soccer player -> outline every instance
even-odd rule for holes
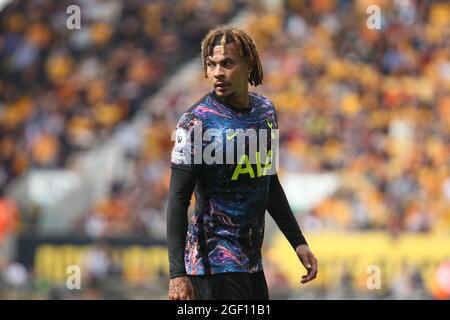
[[[266,209],[290,243],[307,271],[302,277],[301,284],[315,279],[317,272],[317,260],[310,250],[293,214],[273,166],[272,139],[254,154],[250,154],[249,141],[256,136],[247,135],[243,155],[233,156],[233,164],[226,161],[196,161],[199,148],[201,157],[206,148],[203,134],[200,149],[195,143],[195,128],[201,128],[201,133],[211,129],[216,134],[208,140],[214,141],[216,159],[223,159],[230,154],[231,147],[245,130],[270,130],[278,128],[275,108],[270,100],[258,94],[249,92],[248,84],[256,86],[263,82],[263,70],[254,42],[245,32],[235,28],[219,27],[209,32],[202,42],[202,58],[205,76],[210,80],[214,88],[183,114],[177,125],[175,145],[172,151],[171,176],[167,217],[167,232],[170,272],[169,300],[199,299],[270,299],[262,265],[261,248],[263,241],[265,215]],[[194,215],[188,223],[188,209],[193,191],[196,199]],[[266,150],[266,159],[259,158]],[[263,141],[260,135],[256,135],[257,140]],[[267,135],[273,139],[273,132]]]

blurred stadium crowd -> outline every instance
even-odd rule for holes
[[[307,233],[325,230],[383,230],[394,236],[404,232],[450,232],[450,5],[444,1],[356,1],[336,0],[302,1],[287,0],[278,10],[266,11],[259,1],[250,1],[246,7],[249,11],[245,28],[255,39],[264,68],[264,85],[256,90],[273,100],[277,109],[281,136],[280,174],[336,172],[342,181],[338,191],[307,211],[296,212],[302,227]],[[66,1],[14,1],[1,13],[0,58],[0,190],[31,168],[71,167],[72,154],[95,147],[144,108],[149,116],[149,125],[145,132],[135,136],[123,131],[131,145],[140,144],[142,148],[130,150],[128,157],[134,168],[133,178],[128,181],[118,181],[111,186],[110,196],[95,204],[74,223],[74,231],[94,237],[143,235],[160,239],[165,237],[165,208],[168,189],[171,134],[181,114],[211,88],[202,77],[201,64],[190,80],[160,93],[162,80],[173,74],[182,63],[200,53],[200,41],[209,28],[225,22],[243,7],[243,1],[150,1],[144,5],[141,1],[81,1],[83,29],[75,32],[65,29]],[[10,199],[3,197],[0,201],[0,238],[10,232],[26,230],[20,217],[29,215]],[[389,297],[414,297],[413,290],[422,283],[416,271],[411,276],[393,283]],[[382,30],[371,30],[366,27],[367,5],[379,4],[383,13]],[[0,267],[4,282],[18,277],[5,262]],[[160,97],[150,104],[143,101],[157,91]],[[277,274],[268,281],[276,284]],[[346,277],[341,288],[346,288]]]
[[[68,1],[13,1],[2,13],[0,100],[2,110],[0,126],[0,189],[4,189],[10,182],[31,168],[54,168],[71,166],[71,157],[79,151],[89,149],[108,138],[115,128],[133,117],[145,98],[157,90],[163,78],[172,72],[183,62],[197,54],[201,37],[212,27],[227,20],[242,5],[238,2],[217,1],[213,3],[190,1],[151,1],[144,5],[142,1],[78,1],[82,11],[81,19],[82,29],[74,31],[66,28],[66,8],[72,3]],[[125,217],[125,225],[130,216],[118,206],[113,205],[112,214]]]

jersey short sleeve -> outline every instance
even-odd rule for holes
[[[175,139],[171,155],[171,167],[179,168],[187,170],[196,170],[201,166],[202,160],[202,121],[191,111],[187,111],[181,117],[177,125],[174,139]]]

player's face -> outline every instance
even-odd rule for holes
[[[224,46],[216,46],[214,47],[212,56],[207,57],[207,76],[214,86],[215,93],[220,97],[227,99],[239,99],[240,96],[248,93],[248,80],[250,69],[244,58],[240,54],[234,43],[231,43]]]

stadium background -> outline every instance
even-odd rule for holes
[[[243,28],[255,39],[266,74],[263,86],[253,89],[271,98],[277,107],[281,134],[281,179],[291,204],[319,262],[319,278],[303,287],[298,283],[304,271],[294,253],[269,217],[263,251],[266,274],[273,299],[449,299],[450,291],[450,5],[444,1],[318,0],[216,1],[194,0],[166,1],[87,1],[1,1],[0,32],[0,299],[66,299],[166,299],[168,286],[165,223],[172,132],[181,113],[210,89],[201,72],[200,41],[209,29],[225,22]],[[66,8],[73,3],[81,7],[81,30],[68,30]],[[66,286],[68,265],[81,266],[81,290],[69,290]],[[368,5],[377,5],[381,10],[381,30],[367,28]],[[369,289],[367,284],[380,270],[380,289]]]

